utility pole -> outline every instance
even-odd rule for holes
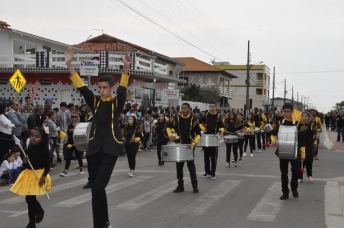
[[[247,60],[247,73],[246,86],[247,84],[246,89],[246,116],[247,118],[250,108],[249,91],[250,83],[250,71],[249,73],[250,69],[250,41],[248,41],[248,45]]]
[[[275,68],[274,66],[273,73],[273,89],[272,93],[273,91],[272,98],[272,107],[273,113],[275,116],[274,102],[275,96],[274,98],[275,86]]]
[[[292,103],[294,109],[294,103],[293,90],[293,85],[292,88]]]
[[[287,94],[286,87],[286,80],[285,78],[284,85],[284,103],[286,103],[286,92]]]

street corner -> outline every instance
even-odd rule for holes
[[[324,131],[324,135],[325,137],[324,141],[324,145],[330,150],[344,151],[344,142],[342,141],[337,141],[337,132],[333,131]]]

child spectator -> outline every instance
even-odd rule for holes
[[[5,159],[2,163],[0,167],[0,177],[3,179],[7,179],[7,184],[13,185],[18,176],[18,171],[13,169],[13,163],[15,159],[13,153],[10,153],[10,152],[5,155]]]

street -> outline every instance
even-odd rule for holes
[[[164,167],[158,166],[156,150],[138,152],[136,160],[136,176],[132,178],[128,177],[128,165],[126,156],[119,157],[107,190],[109,213],[111,223],[113,227],[228,227],[260,228],[271,227],[285,228],[289,227],[308,228],[344,227],[344,176],[343,169],[344,151],[329,150],[324,143],[326,131],[323,127],[323,132],[320,137],[319,160],[314,161],[313,171],[314,183],[310,182],[304,173],[304,183],[299,184],[299,199],[294,199],[291,193],[288,200],[282,201],[278,199],[282,195],[280,180],[279,161],[275,154],[275,148],[270,147],[260,153],[255,153],[253,158],[246,156],[236,169],[232,163],[230,168],[225,168],[225,143],[220,146],[218,159],[216,180],[201,177],[204,173],[203,153],[200,148],[196,148],[195,155],[195,160],[200,192],[196,194],[192,192],[192,188],[186,163],[184,168],[185,192],[177,194],[173,192],[177,185],[175,163],[165,163]],[[44,220],[36,227],[52,228],[93,227],[90,189],[81,189],[87,182],[88,172],[80,176],[75,162],[73,164],[74,169],[70,170],[68,177],[60,177],[59,173],[63,170],[64,165],[60,164],[50,173],[52,178],[53,190],[49,193],[51,200],[44,196],[37,197],[45,211]],[[0,186],[0,227],[24,227],[28,224],[27,205],[24,198],[7,191],[11,186]]]

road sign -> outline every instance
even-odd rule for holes
[[[21,89],[25,86],[26,82],[26,80],[22,74],[19,69],[17,69],[10,79],[11,80],[9,80],[12,85],[18,94],[19,92],[20,94]]]
[[[29,91],[31,96],[34,97],[37,95],[37,88],[35,84],[32,84],[30,87]]]
[[[162,97],[163,99],[167,99],[178,100],[179,98],[179,90],[164,89],[163,92]]]
[[[97,60],[84,60],[80,61],[80,75],[85,76],[98,76],[98,67],[99,61]]]

